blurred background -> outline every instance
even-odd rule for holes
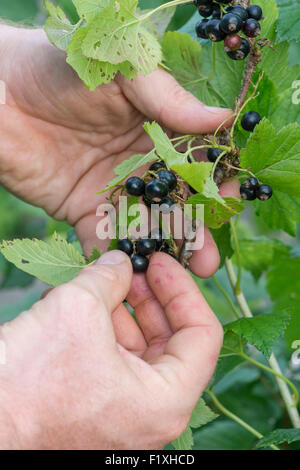
[[[34,238],[47,239],[55,230],[65,236],[72,235],[70,228],[66,223],[56,222],[39,209],[26,204],[9,194],[4,188],[0,186],[0,199],[1,203],[0,222],[0,240],[18,238]],[[22,272],[7,262],[0,253],[0,323],[13,318],[22,311],[29,308],[34,302],[38,300],[45,286],[28,275]],[[46,16],[42,0],[0,0],[0,18],[4,20],[22,23],[28,25],[41,25],[45,22]],[[244,286],[253,309],[257,314],[271,302],[266,296],[263,277],[259,282],[255,282],[249,273],[244,272]],[[198,280],[199,285],[210,302],[214,310],[225,320],[233,319],[226,304],[211,280]],[[256,220],[253,213],[247,212],[243,215],[239,230],[248,238],[268,234],[269,230]],[[179,29],[186,23],[195,12],[195,8],[191,6],[186,6],[178,9],[170,24],[168,29],[173,30]],[[56,3],[62,7],[72,21],[77,21],[77,14],[71,0],[57,0]],[[290,63],[300,63],[300,43],[294,43],[291,48]],[[142,9],[153,8],[164,2],[160,0],[140,0],[139,4]],[[300,249],[299,238],[295,240],[282,233],[270,234],[282,239]],[[218,274],[219,281],[230,290],[222,269]],[[277,0],[279,6],[291,0]]]

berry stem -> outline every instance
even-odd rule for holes
[[[210,397],[217,409],[226,416],[241,426],[255,436],[256,438],[261,439],[263,438],[263,435],[251,426],[236,415],[223,406],[211,390],[206,389],[206,392]],[[274,450],[280,450],[278,447],[273,444],[269,446]]]
[[[283,375],[277,360],[273,353],[268,360],[271,369],[279,374],[279,375],[275,377],[279,390],[294,428],[300,428],[300,418],[299,413],[297,409],[294,405],[294,401],[289,389],[287,385],[279,376]],[[235,294],[234,290],[237,280],[233,265],[231,260],[227,258],[225,262],[226,271],[231,285],[237,301],[239,305],[244,317],[248,318],[252,318],[253,316],[242,290],[239,294]]]
[[[238,273],[236,283],[234,287],[234,291],[235,295],[239,295],[241,291],[241,286],[240,288],[241,283],[242,271],[242,265],[240,253],[239,244],[236,230],[235,225],[232,218],[231,218],[229,223],[230,223],[231,232],[233,237],[235,248],[236,260],[237,258]]]
[[[227,153],[226,151],[223,151],[219,156],[215,162],[214,163],[211,173],[211,179],[214,183],[214,176],[216,168],[220,161]]]
[[[239,312],[235,306],[228,293],[227,292],[218,281],[215,276],[212,276],[212,280],[216,286],[220,291],[222,293],[233,312],[234,316],[238,319],[242,318],[242,316]]]

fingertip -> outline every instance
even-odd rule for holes
[[[220,257],[218,248],[214,240],[212,235],[207,227],[204,227],[204,241],[202,249],[194,252],[189,265],[190,270],[197,276],[203,278],[208,278],[215,274],[219,268],[220,262]]]

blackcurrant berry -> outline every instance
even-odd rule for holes
[[[246,21],[248,18],[248,13],[246,9],[239,5],[234,5],[236,6],[231,6],[226,9],[227,11],[228,12],[241,17],[242,21]]]
[[[121,239],[123,240],[118,240],[117,245],[117,249],[122,251],[126,253],[127,255],[131,256],[132,252],[133,254],[133,249],[134,249],[132,241],[128,239]]]
[[[204,7],[198,7],[198,11],[201,16],[205,18],[207,18],[211,16],[213,12],[213,7],[211,4],[210,6]]]
[[[241,122],[241,126],[242,126],[244,130],[253,132],[256,126],[260,122],[262,118],[261,117],[257,112],[253,111],[249,111],[243,115]]]
[[[163,244],[165,236],[164,238],[164,235],[162,229],[158,228],[154,228],[156,229],[152,229],[148,235],[148,238],[150,238],[156,241],[156,249],[157,249]]]
[[[248,188],[243,185],[241,185],[240,189],[240,193],[241,197],[243,200],[247,200],[251,201],[256,199],[256,190],[254,189]]]
[[[159,180],[167,184],[170,192],[176,188],[177,184],[177,179],[175,175],[169,171],[167,170],[161,170],[158,174],[158,176]]]
[[[211,5],[213,2],[213,0],[194,0],[194,4],[199,8],[203,7],[204,8]]]
[[[166,167],[165,163],[160,161],[154,163],[149,167],[149,171],[154,171],[152,172],[157,171],[163,169],[167,168]]]
[[[215,162],[219,156],[220,156],[223,151],[221,149],[215,148],[209,148],[207,152],[207,157],[210,162]]]
[[[217,19],[221,18],[221,10],[220,5],[219,5],[215,3],[213,5],[214,10],[212,14],[212,18],[217,18]]]
[[[171,212],[170,211],[173,205],[175,204],[172,198],[168,197],[166,197],[160,201],[160,210],[163,214],[167,214]]]
[[[168,195],[169,189],[167,183],[163,181],[158,180],[153,180],[146,184],[145,193],[147,199],[153,201],[157,201],[162,199]]]
[[[259,183],[258,179],[254,177],[251,177],[247,179],[243,184],[244,187],[252,189],[257,189],[259,187]]]
[[[256,5],[250,5],[247,9],[248,17],[254,19],[258,21],[262,19],[263,12],[260,6]]]
[[[140,196],[144,194],[145,190],[145,184],[143,180],[141,178],[137,177],[130,177],[127,181],[125,186],[126,192],[130,195],[136,196]]]
[[[249,19],[245,21],[242,28],[245,35],[252,38],[260,35],[261,34],[261,30],[260,25],[257,20],[250,18]]]
[[[273,193],[273,192],[272,188],[268,185],[261,185],[256,191],[256,197],[262,201],[265,201],[271,198]]]
[[[250,46],[248,40],[244,38],[242,38],[242,43],[239,49],[238,49],[234,51],[226,51],[228,56],[232,59],[235,60],[243,60],[249,55],[250,51]]]
[[[166,241],[161,247],[159,251],[162,252],[169,254],[170,254],[170,247]]]
[[[145,196],[143,196],[143,201],[146,207],[151,208],[151,207],[154,203],[156,205],[159,203],[152,201]]]
[[[222,30],[223,31],[227,34],[230,34],[235,33],[241,30],[243,23],[241,17],[232,13],[226,13],[221,20],[221,22],[220,26]]]
[[[214,0],[218,3],[224,4],[228,4],[232,2],[232,0]]]
[[[195,29],[197,37],[204,39],[208,39],[208,37],[205,30],[207,24],[209,20],[207,19],[203,19],[198,22],[197,23]]]
[[[224,41],[225,49],[226,52],[234,51],[238,49],[239,49],[242,44],[242,37],[237,34],[233,34],[231,35],[227,35]]]
[[[133,268],[133,271],[136,273],[143,273],[147,271],[149,263],[149,261],[146,257],[142,255],[134,254],[133,256],[132,254],[131,260]]]
[[[192,194],[196,194],[199,192],[193,188],[193,187],[189,185],[189,189]]]
[[[221,29],[220,25],[222,20],[218,19],[212,19],[210,20],[209,20],[206,26],[205,31],[207,35],[213,42],[217,42],[221,41],[225,38],[225,34]]]
[[[146,256],[147,255],[149,255],[155,251],[156,247],[156,241],[150,238],[141,238],[136,244],[136,250],[138,254]]]

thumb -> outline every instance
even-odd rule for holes
[[[71,282],[72,285],[84,290],[93,295],[96,299],[101,301],[109,312],[113,312],[125,299],[130,289],[132,277],[132,267],[130,259],[125,253],[116,250],[114,251],[110,251],[101,256],[94,264],[82,270],[78,276]]]
[[[228,109],[209,107],[202,103],[197,98],[180,86],[176,80],[168,73],[162,69],[158,69],[146,77],[139,75],[131,82],[123,77],[118,78],[119,83],[125,95],[137,109],[149,118],[159,122],[173,131],[180,133],[190,133],[197,134],[214,132],[218,126],[228,119],[225,125],[229,125],[230,121],[228,118],[233,115],[233,111]],[[198,87],[202,87],[201,82]]]

